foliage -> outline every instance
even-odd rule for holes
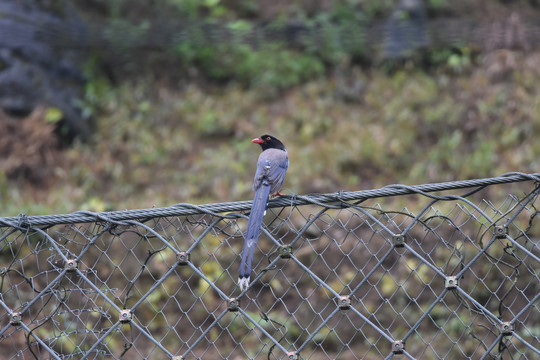
[[[291,87],[312,78],[322,75],[324,67],[321,61],[315,57],[297,51],[285,49],[277,44],[268,44],[257,50],[243,43],[232,47],[228,45],[204,46],[194,46],[188,43],[184,43],[176,47],[186,67],[196,62],[208,78],[216,80],[234,80],[248,86],[257,87],[261,86],[279,90]]]
[[[115,83],[101,74],[97,55],[87,65],[86,95],[80,105],[85,115],[96,119],[96,133],[91,141],[64,148],[54,141],[45,140],[60,114],[53,108],[33,114],[14,127],[13,119],[2,118],[2,125],[40,135],[30,146],[23,141],[30,136],[12,137],[13,142],[27,151],[9,152],[10,161],[1,163],[0,188],[3,214],[63,212],[84,208],[100,210],[169,205],[174,202],[228,201],[249,198],[254,165],[259,151],[248,140],[262,133],[273,133],[283,139],[290,152],[291,165],[285,184],[285,193],[303,193],[368,188],[393,183],[420,183],[496,175],[508,171],[536,171],[539,146],[533,134],[540,130],[536,120],[539,108],[536,84],[540,79],[538,54],[502,51],[482,55],[467,47],[431,50],[428,69],[412,62],[387,72],[383,67],[363,67],[355,63],[354,56],[346,55],[329,40],[312,47],[304,42],[305,50],[286,47],[278,41],[251,48],[241,41],[204,46],[198,43],[195,31],[190,42],[179,43],[174,50],[177,56],[176,65],[160,76],[148,71]],[[388,13],[391,2],[339,1],[323,10],[297,14],[306,27],[320,30],[322,40],[367,23],[371,17]],[[178,11],[225,21],[234,39],[240,39],[256,24],[246,14],[256,19],[266,17],[264,4],[251,2],[251,10],[234,11],[234,1],[181,2],[170,0],[149,11]],[[134,26],[124,20],[136,16],[127,10],[129,1],[117,0],[107,4],[113,25],[119,28]],[[182,79],[180,87],[175,84],[176,72],[189,73],[193,67],[204,76]],[[294,13],[292,4],[286,15],[267,21],[273,24],[283,22]],[[129,32],[143,34],[148,28],[148,23],[142,22]],[[42,142],[48,151],[35,151],[33,157],[24,155]],[[361,55],[363,43],[351,44]],[[4,159],[11,148],[6,141]],[[371,12],[358,12],[372,6]],[[147,4],[137,2],[136,9]]]
[[[41,182],[39,187],[15,180],[5,169],[2,194],[3,214],[75,211],[82,207],[94,210],[100,210],[169,205],[176,202],[230,201],[250,198],[253,169],[259,150],[248,140],[262,133],[273,133],[282,138],[290,152],[291,165],[285,184],[285,193],[333,192],[337,189],[362,189],[393,183],[420,183],[492,176],[509,171],[534,172],[538,165],[537,153],[540,149],[535,135],[540,129],[536,120],[540,108],[535,83],[540,80],[536,53],[516,62],[516,68],[504,70],[505,81],[501,82],[501,70],[495,71],[487,61],[484,66],[453,73],[446,68],[430,73],[417,69],[399,71],[389,74],[382,70],[352,72],[350,76],[366,84],[355,100],[341,101],[337,75],[318,78],[271,98],[260,97],[260,91],[233,84],[223,87],[203,87],[193,84],[183,89],[163,88],[156,92],[157,83],[151,79],[141,79],[119,86],[113,86],[101,77],[88,84],[86,106],[97,118],[97,133],[89,143],[77,143],[54,154],[51,160],[36,166],[47,173],[47,183]],[[48,124],[44,111],[28,119],[34,124]]]

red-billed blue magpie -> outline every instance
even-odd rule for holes
[[[238,283],[241,290],[247,288],[250,281],[251,265],[260,230],[270,194],[281,195],[279,192],[283,183],[289,164],[287,152],[282,142],[273,136],[269,135],[264,135],[251,141],[260,145],[263,150],[259,157],[253,187],[255,194],[249,218],[248,223],[239,271],[239,276]]]

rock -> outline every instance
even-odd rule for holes
[[[29,0],[3,0],[0,4],[0,63],[0,107],[10,116],[26,116],[38,106],[55,107],[61,110],[64,118],[57,124],[67,129],[64,133],[71,137],[87,138],[91,131],[88,119],[83,116],[78,104],[83,94],[85,82],[79,65],[85,63],[87,53],[74,45],[84,37],[84,26],[77,16],[76,11],[65,1],[48,2]]]

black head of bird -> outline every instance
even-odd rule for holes
[[[253,139],[252,142],[260,145],[263,151],[267,149],[271,149],[272,148],[276,149],[285,150],[285,147],[281,141],[275,137],[271,135],[265,134],[258,138]]]

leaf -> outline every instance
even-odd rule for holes
[[[50,107],[46,109],[45,114],[45,121],[48,123],[56,123],[60,121],[63,117],[63,115],[62,111],[58,108],[54,107]]]

